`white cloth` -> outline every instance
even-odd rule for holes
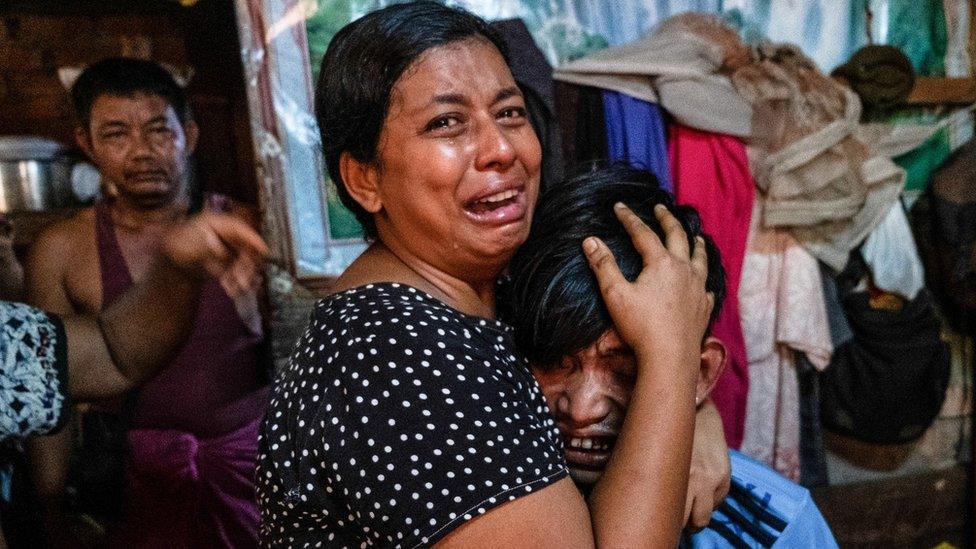
[[[701,130],[746,137],[752,133],[752,109],[732,86],[728,78],[716,73],[723,60],[722,48],[691,32],[680,30],[670,30],[656,33],[632,43],[605,49],[558,67],[554,72],[554,79],[575,84],[611,90],[651,102],[658,103],[681,124]]]
[[[739,292],[740,317],[749,365],[749,385],[742,452],[769,465],[787,478],[798,480],[800,471],[800,417],[799,392],[794,351],[804,352],[815,367],[822,369],[828,365],[833,352],[819,266],[816,259],[800,245],[787,230],[760,227],[761,201],[756,201],[748,247],[744,260]]]
[[[866,239],[861,250],[862,256],[869,267],[876,287],[890,293],[895,293],[912,301],[925,285],[925,273],[907,217],[900,202],[896,202],[884,219]]]

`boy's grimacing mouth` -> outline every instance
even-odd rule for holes
[[[616,435],[600,436],[577,436],[573,437],[563,434],[563,448],[567,463],[571,469],[581,469],[600,473],[606,467],[616,440]]]

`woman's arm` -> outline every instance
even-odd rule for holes
[[[445,547],[472,547],[501,544],[503,539],[522,546],[613,547],[676,547],[682,527],[693,435],[695,387],[698,374],[700,343],[708,321],[713,299],[704,291],[707,270],[704,246],[700,241],[691,255],[681,224],[664,208],[655,211],[667,237],[665,244],[627,207],[618,207],[617,213],[644,259],[644,269],[633,284],[622,277],[610,250],[596,239],[588,239],[583,248],[598,279],[603,299],[621,336],[634,349],[639,369],[634,393],[612,457],[603,476],[591,495],[589,511],[568,478],[504,505],[457,529],[439,544]]]

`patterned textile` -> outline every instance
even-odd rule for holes
[[[59,318],[26,305],[2,301],[0,305],[0,410],[0,440],[11,438],[21,438],[36,434],[48,433],[58,428],[65,418],[67,382],[67,365],[66,340],[63,326]]]

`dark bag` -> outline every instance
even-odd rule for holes
[[[940,325],[930,292],[923,290],[914,300],[906,301],[891,295],[876,295],[855,289],[868,270],[859,252],[855,252],[838,281],[844,312],[855,337],[834,350],[832,361],[821,377],[821,418],[826,429],[872,444],[900,444],[918,440],[932,423],[942,407],[950,373],[950,357],[947,345],[940,339]]]

